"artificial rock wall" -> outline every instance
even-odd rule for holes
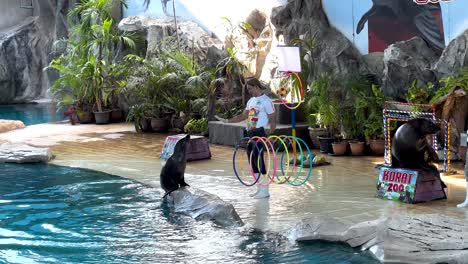
[[[53,44],[55,40],[67,36],[66,15],[67,9],[77,1],[75,0],[33,0],[33,9],[27,9],[27,14],[23,13],[18,0],[15,5],[4,0],[0,4],[0,9],[8,9],[16,8],[12,13],[17,9],[18,12],[16,17],[20,17],[21,21],[9,27],[0,29],[0,104],[15,103],[23,103],[46,97],[46,92],[49,86],[49,73],[42,71],[49,63]],[[0,20],[2,25],[8,22],[8,16],[3,16]]]

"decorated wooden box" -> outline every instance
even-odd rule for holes
[[[382,167],[380,170],[377,186],[377,196],[384,199],[395,200],[401,201],[407,203],[415,203],[424,202],[446,198],[446,196],[439,173],[425,170],[411,170],[396,168],[390,168]]]
[[[209,159],[211,158],[211,154],[207,137],[200,136],[196,136],[192,135],[191,134],[189,144],[187,148],[187,161],[192,161],[196,160]],[[177,135],[173,135],[166,137],[164,145],[162,149],[160,157],[162,160],[166,160],[173,154],[174,148],[178,140],[186,136],[186,134],[179,134]]]

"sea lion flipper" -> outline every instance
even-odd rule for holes
[[[186,186],[190,187],[191,186],[184,181],[183,180],[180,184],[181,187]]]
[[[373,7],[363,15],[359,21],[357,25],[356,32],[358,35],[361,32],[364,27],[365,23],[368,21],[369,17],[370,17],[376,13],[377,8],[375,6],[371,6]]]
[[[168,191],[163,195],[162,199],[167,198],[165,197],[174,191],[178,189],[179,188],[174,188]]]

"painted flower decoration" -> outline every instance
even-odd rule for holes
[[[277,94],[281,97],[283,98],[286,97],[289,92],[290,91],[286,88],[288,87],[281,87],[278,91],[277,89]]]

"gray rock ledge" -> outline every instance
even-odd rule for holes
[[[345,224],[334,218],[323,216],[308,218],[303,220],[287,232],[288,239],[296,241],[321,240],[346,243],[353,247],[359,247],[363,250],[368,250],[379,260],[383,263],[457,263],[468,263],[468,226],[467,220],[453,218],[444,215],[422,214],[420,215],[407,215],[364,222],[353,225]]]
[[[51,160],[52,154],[49,148],[38,148],[34,147],[21,143],[4,143],[0,145],[0,163],[28,163],[47,162]]]
[[[193,218],[199,220],[211,220],[224,227],[238,227],[243,225],[243,222],[237,213],[232,204],[225,202],[217,196],[195,188],[189,187],[191,188],[184,187],[173,192],[167,196],[167,206],[176,212],[191,216]]]

